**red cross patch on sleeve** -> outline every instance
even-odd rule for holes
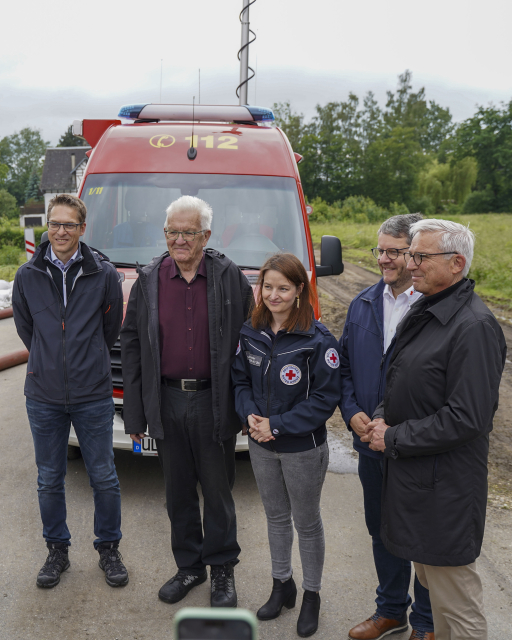
[[[337,352],[335,348],[331,348],[326,351],[325,358],[326,363],[332,368],[334,369],[339,367],[339,357]]]

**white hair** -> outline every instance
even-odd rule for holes
[[[166,225],[168,219],[175,213],[184,211],[194,213],[200,215],[201,230],[211,230],[211,226],[213,214],[211,206],[203,200],[193,196],[184,195],[170,204],[166,211]]]
[[[439,252],[454,252],[464,256],[466,261],[462,276],[465,277],[469,272],[473,257],[475,237],[473,232],[467,227],[461,224],[451,221],[439,219],[425,219],[412,224],[410,230],[413,238],[418,233],[442,233],[439,245]],[[447,260],[451,256],[445,256]]]

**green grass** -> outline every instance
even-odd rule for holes
[[[469,224],[476,237],[475,253],[469,276],[476,281],[476,291],[490,302],[512,311],[512,214],[487,214],[478,215],[444,216],[448,219],[464,224]],[[369,250],[376,245],[377,233],[380,223],[370,224],[343,223],[310,224],[314,244],[319,243],[322,235],[334,235],[339,237],[342,242],[344,257],[348,262],[359,263],[366,268],[378,272],[375,260]]]

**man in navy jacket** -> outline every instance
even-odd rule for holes
[[[61,573],[69,568],[68,550],[71,536],[66,521],[65,481],[69,432],[72,422],[79,441],[92,488],[95,503],[94,532],[96,537],[94,544],[100,555],[99,563],[109,586],[118,587],[128,584],[128,574],[119,552],[121,513],[120,487],[115,467],[112,440],[114,409],[112,394],[111,366],[109,353],[119,334],[123,310],[123,297],[118,273],[109,260],[79,241],[85,231],[86,206],[78,197],[61,193],[51,200],[48,207],[48,240],[39,246],[32,259],[17,271],[13,291],[13,311],[17,331],[30,353],[25,384],[26,407],[33,439],[38,470],[38,494],[44,536],[48,549],[48,557],[37,577],[37,586],[50,589],[59,583]]]
[[[407,610],[412,602],[408,592],[411,573],[411,562],[395,557],[387,551],[380,537],[383,454],[372,450],[360,438],[375,409],[382,400],[385,388],[387,367],[394,348],[394,335],[398,324],[421,294],[414,291],[403,254],[410,245],[410,225],[422,218],[420,214],[407,214],[393,217],[384,222],[378,232],[378,245],[373,250],[383,277],[377,284],[362,291],[351,303],[340,342],[340,369],[342,381],[340,408],[344,421],[353,434],[354,447],[359,453],[359,475],[363,489],[366,525],[372,537],[374,560],[379,582],[377,589],[376,611],[370,618],[350,630],[349,637],[353,640],[375,640],[407,629]],[[422,587],[416,577],[414,584],[415,599],[410,616],[412,631],[411,640],[434,640],[433,623],[428,590]]]

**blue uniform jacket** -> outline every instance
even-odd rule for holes
[[[321,445],[326,439],[326,422],[332,415],[340,399],[339,355],[337,342],[324,325],[314,319],[308,331],[278,332],[274,340],[264,331],[254,329],[249,319],[242,327],[238,349],[232,371],[236,410],[242,421],[246,424],[248,415],[253,414],[268,417],[275,440],[265,444],[266,448],[282,452],[302,451]]]
[[[385,355],[383,351],[384,341],[383,318],[383,293],[385,285],[382,278],[378,283],[364,290],[352,301],[347,314],[343,333],[339,342],[341,390],[340,410],[348,429],[351,418],[357,413],[363,411],[371,418],[375,409],[382,401],[385,389],[387,368],[396,342],[394,338]],[[369,449],[368,443],[363,443],[355,432],[353,432],[354,448],[360,453],[382,459],[383,454]]]

